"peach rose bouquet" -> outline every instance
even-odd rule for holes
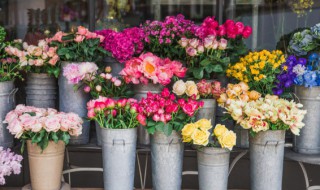
[[[48,145],[49,141],[53,141],[57,144],[60,139],[67,145],[71,136],[79,136],[82,132],[82,125],[83,121],[77,114],[71,113],[58,112],[57,110],[49,108],[48,109],[25,106],[20,104],[13,110],[8,113],[5,118],[5,123],[8,123],[8,127],[9,132],[17,138],[21,140],[22,144],[21,150],[24,151],[24,146],[27,140],[31,140],[32,143],[36,143],[43,151]]]
[[[56,47],[58,56],[59,56],[61,61],[82,62],[94,62],[99,60],[107,54],[107,52],[101,45],[104,40],[104,36],[91,32],[86,28],[80,25],[76,30],[69,33],[65,33],[61,31],[57,32],[52,38],[47,39],[47,41],[51,47]]]
[[[183,142],[190,143],[201,146],[208,147],[217,147],[226,148],[230,150],[232,150],[233,147],[236,143],[236,134],[232,131],[227,129],[224,125],[218,124],[215,127],[211,136],[209,130],[213,128],[212,124],[211,126],[211,121],[207,119],[201,119],[196,122],[192,123],[189,123],[184,126],[182,130],[182,134]],[[209,137],[210,139],[212,135],[214,141],[209,141]]]
[[[127,83],[140,84],[138,83],[146,84],[150,82],[154,84],[160,84],[164,86],[168,85],[172,80],[174,78],[181,78],[185,77],[187,69],[186,67],[183,67],[182,63],[177,61],[173,61],[168,58],[163,59],[149,52],[150,53],[145,53],[136,58],[133,58],[125,62],[125,68],[119,74],[124,77],[125,82]]]
[[[19,66],[21,70],[24,70],[28,72],[39,73],[47,73],[56,77],[58,77],[60,70],[58,63],[59,59],[59,57],[57,54],[57,48],[53,47],[49,47],[49,44],[44,40],[40,40],[37,46],[33,45],[28,45],[25,41],[23,44],[23,48],[24,49],[20,50],[17,48],[10,46],[7,48],[7,52],[11,52],[17,56],[19,60]]]

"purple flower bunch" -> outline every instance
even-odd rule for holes
[[[23,159],[21,155],[18,155],[14,153],[9,149],[4,150],[4,148],[2,147],[0,147],[0,185],[4,185],[5,183],[5,176],[9,176],[13,173],[14,174],[19,174],[21,171],[21,167],[22,167],[21,163],[22,159]]]
[[[304,69],[307,63],[307,59],[303,58],[298,58],[293,55],[290,55],[286,60],[286,61],[281,67],[281,73],[278,74],[277,77],[276,87],[272,89],[273,93],[274,94],[279,96],[279,95],[283,94],[285,88],[289,88],[295,84],[295,81],[297,77],[304,73]]]
[[[155,42],[159,44],[170,44],[174,42],[174,40],[179,40],[182,36],[191,35],[195,33],[197,27],[194,23],[193,21],[185,19],[185,17],[181,14],[180,14],[176,16],[167,16],[164,21],[153,21],[147,20],[141,27],[144,31],[146,35],[144,39],[145,42],[149,44]]]
[[[104,30],[96,31],[96,33],[105,37],[103,44],[104,49],[110,52],[114,58],[118,60],[120,62],[124,62],[130,59],[135,55],[139,55],[142,51],[144,49],[144,45],[143,41],[144,37],[145,37],[144,32],[141,28],[135,27],[131,27],[133,28],[128,28],[123,30],[122,32],[118,32],[108,29]]]

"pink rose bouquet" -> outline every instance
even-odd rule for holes
[[[57,47],[57,53],[61,61],[82,62],[93,62],[97,61],[103,57],[107,53],[100,44],[104,41],[104,36],[91,32],[87,28],[80,26],[73,32],[69,33],[65,33],[61,31],[57,32],[52,38],[47,39],[47,41],[51,47]]]
[[[145,44],[145,50],[153,53],[161,57],[167,57],[171,59],[178,60],[182,60],[184,57],[184,49],[180,48],[178,42],[180,38],[185,36],[188,37],[194,37],[197,27],[193,21],[185,19],[183,15],[180,14],[176,16],[168,16],[162,21],[147,21],[143,24],[141,26],[145,34],[144,42]]]
[[[83,80],[88,81],[92,81],[97,73],[98,69],[98,67],[95,63],[91,62],[83,62],[79,64],[73,63],[69,64],[63,68],[63,76],[65,76],[70,84],[78,84]]]
[[[94,100],[90,100],[87,104],[88,114],[88,118],[97,122],[102,128],[121,129],[125,129],[134,128],[139,125],[138,118],[138,110],[140,109],[139,105],[136,100],[131,98],[127,99],[125,98],[117,100],[105,97],[100,96],[99,98]]]
[[[21,149],[23,151],[26,140],[30,140],[35,143],[43,150],[48,146],[48,142],[51,141],[57,142],[61,139],[67,145],[71,136],[79,136],[82,132],[82,125],[83,121],[77,114],[71,113],[58,112],[57,110],[49,108],[48,109],[32,107],[30,106],[18,105],[16,108],[8,113],[5,118],[5,123],[8,123],[8,127],[9,132],[17,138],[21,140],[23,144]]]
[[[0,147],[0,185],[4,185],[6,181],[5,180],[4,176],[9,176],[13,173],[14,174],[20,174],[21,172],[21,166],[22,168],[21,162],[23,158],[21,155],[16,154],[9,149],[6,149],[6,150],[2,147]]]
[[[201,108],[203,106],[203,102],[195,100],[191,98],[186,99],[182,98],[177,99],[174,94],[170,93],[167,87],[159,94],[148,93],[146,98],[142,98],[139,103],[140,105],[138,119],[141,125],[145,126],[147,130],[150,134],[154,134],[157,131],[165,132],[164,133],[169,136],[172,132],[172,130],[180,131],[184,125],[194,120],[194,116],[200,107]]]
[[[124,78],[126,83],[140,84],[138,83],[147,84],[150,80],[155,84],[168,85],[171,81],[173,77],[183,78],[185,76],[187,69],[183,66],[181,62],[176,61],[172,61],[168,58],[162,59],[151,53],[141,54],[138,58],[133,58],[129,60],[125,63],[125,67],[120,73]]]
[[[60,70],[59,65],[57,64],[59,60],[59,57],[56,52],[57,48],[55,47],[49,47],[48,43],[44,40],[40,40],[37,46],[32,45],[28,45],[25,41],[23,44],[23,50],[20,51],[19,49],[9,46],[7,51],[9,52],[13,52],[19,59],[19,63],[20,69],[22,69],[28,72],[39,73],[48,73],[49,75],[53,75],[57,78],[60,72]]]
[[[194,98],[210,99],[212,98],[217,99],[219,98],[221,94],[225,93],[226,89],[221,87],[221,82],[217,81],[208,82],[204,79],[197,83],[193,81],[189,81],[185,82],[181,80],[178,81],[174,83],[173,88],[173,93],[179,96],[193,97]]]
[[[19,58],[22,54],[22,40],[18,39],[20,40],[16,40],[8,42],[0,42],[0,82],[8,81],[12,80],[16,78],[22,78],[19,72]]]
[[[113,57],[121,63],[126,61],[130,59],[134,56],[140,54],[144,48],[143,40],[144,38],[144,31],[141,29],[137,27],[133,27],[131,28],[127,28],[120,32],[118,32],[108,29],[104,30],[96,31],[97,34],[104,36],[104,40],[102,44],[105,50],[106,50],[111,53]]]
[[[281,99],[277,96],[273,95],[266,95],[266,97],[262,98],[252,101],[244,101],[240,99],[233,99],[229,100],[229,104],[225,107],[227,111],[235,121],[239,124],[245,129],[249,129],[252,135],[261,131],[272,130],[286,130],[290,129],[293,134],[299,135],[301,128],[305,125],[302,121],[307,111],[301,109],[303,105],[290,100]]]
[[[226,52],[228,41],[224,38],[219,39],[213,35],[209,35],[203,39],[195,38],[190,39],[183,37],[179,41],[180,46],[185,49],[186,53],[186,58],[188,68],[188,72],[187,74],[189,78],[204,79],[202,78],[211,79],[213,76],[213,74],[224,74],[230,62],[230,58],[227,55],[227,50]]]

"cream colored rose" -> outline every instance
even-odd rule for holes
[[[240,82],[239,84],[241,87],[242,91],[248,91],[249,89],[249,85],[248,87],[247,83],[243,82]]]
[[[191,136],[197,128],[197,127],[198,126],[193,123],[188,123],[190,124],[186,124],[183,128],[181,132],[182,132],[183,139],[184,138],[186,138]]]
[[[186,93],[189,97],[193,95],[199,96],[198,95],[198,90],[196,85],[194,81],[188,81],[185,83],[186,87]]]
[[[173,93],[174,93],[179,96],[183,95],[185,93],[186,89],[187,88],[185,83],[183,82],[185,81],[180,80],[176,82],[175,82],[173,86]]]
[[[222,135],[219,138],[218,136],[218,140],[222,148],[226,148],[230,150],[232,150],[233,146],[236,145],[236,134],[232,131],[228,131],[226,132]]]
[[[214,134],[217,138],[218,137],[222,135],[229,130],[224,126],[226,125],[217,124],[214,129]]]
[[[208,131],[204,131],[197,129],[192,135],[191,137],[193,141],[193,144],[198,145],[206,146],[209,142],[208,137],[209,139],[210,133]]]
[[[212,128],[211,121],[212,120],[205,119],[201,119],[199,120],[194,124],[198,125],[201,130],[206,131]]]

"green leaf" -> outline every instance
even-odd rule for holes
[[[148,130],[147,131],[148,133],[153,135],[155,132],[155,127],[150,127],[146,129]]]
[[[164,125],[163,131],[166,136],[172,135],[171,134],[173,129],[171,124],[167,123],[169,124]]]
[[[56,143],[60,140],[59,139],[56,133],[54,132],[52,132],[51,135],[52,140]]]
[[[196,79],[202,79],[203,78],[203,74],[204,74],[203,68],[194,68],[193,70],[193,74]]]
[[[147,122],[147,126],[150,127],[155,126],[157,123],[156,122],[152,120],[148,120]]]
[[[205,67],[206,66],[210,64],[212,62],[210,61],[211,60],[205,59],[201,61],[200,64],[200,65]]]
[[[66,48],[60,48],[62,49],[58,49],[57,54],[61,56],[62,55],[64,55],[68,53],[70,51]]]
[[[213,65],[212,71],[218,73],[224,72],[223,71],[223,69],[221,65]]]
[[[162,122],[157,122],[155,126],[156,130],[159,131],[163,131],[164,129],[164,125],[166,125]]]
[[[70,135],[65,132],[63,132],[61,139],[61,140],[65,142],[66,145],[69,143]]]

